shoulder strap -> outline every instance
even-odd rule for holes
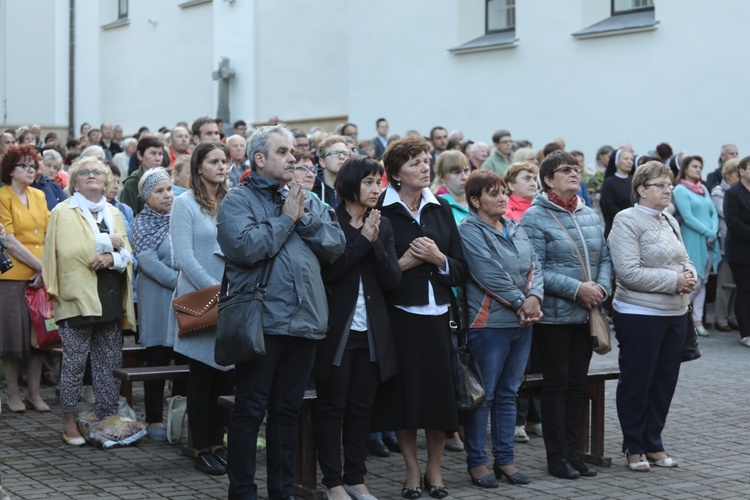
[[[548,208],[544,208],[552,217],[563,230],[572,243],[573,247],[583,271],[585,281],[589,281],[589,278],[586,266],[584,262],[581,254],[575,241],[572,237],[570,233],[567,229],[562,223],[553,211]]]

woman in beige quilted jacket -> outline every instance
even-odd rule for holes
[[[613,320],[620,351],[619,358],[620,375],[616,397],[618,415],[623,433],[622,451],[626,454],[629,470],[647,472],[651,466],[676,467],[678,462],[666,454],[661,437],[678,378],[687,327],[688,295],[695,287],[697,273],[687,254],[676,219],[664,212],[671,200],[673,175],[670,169],[658,161],[651,161],[636,169],[632,182],[635,206],[621,211],[615,218],[608,240],[617,286],[613,303]]]

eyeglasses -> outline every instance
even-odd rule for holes
[[[309,149],[309,147],[310,147],[308,143],[296,143],[295,146],[296,149]]]
[[[90,175],[97,177],[104,175],[104,174],[105,173],[100,170],[81,170],[78,172],[78,176],[84,177],[88,177]]]
[[[554,169],[553,173],[561,172],[565,175],[569,175],[572,173],[574,173],[580,176],[583,171],[580,167],[564,166]]]
[[[33,163],[21,163],[16,165],[16,167],[19,167],[28,171],[34,170],[34,171],[38,170],[39,166]]]
[[[662,191],[667,190],[671,191],[675,188],[674,187],[671,183],[666,183],[662,182],[660,183],[643,184],[646,188],[651,187],[655,187],[659,190]]]
[[[323,158],[325,158],[329,156],[334,158],[338,158],[340,156],[345,159],[351,157],[353,153],[346,151],[339,151],[335,150],[327,153]]]
[[[302,172],[306,174],[308,173],[314,175],[315,173],[315,169],[311,167],[300,166],[296,166],[295,169],[296,172]]]

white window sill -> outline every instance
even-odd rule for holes
[[[513,48],[517,46],[519,41],[515,34],[515,30],[497,33],[487,34],[458,46],[448,49],[452,53],[458,55],[462,54]]]
[[[621,35],[640,32],[652,31],[658,28],[659,21],[655,20],[655,10],[646,11],[615,15],[577,32],[573,33],[572,36],[577,39],[585,39]]]

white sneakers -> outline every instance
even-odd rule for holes
[[[529,438],[523,425],[515,426],[514,441],[520,443],[525,443],[529,441]]]
[[[709,336],[709,333],[704,326],[700,325],[702,326],[697,326],[695,327],[697,335],[705,337]]]
[[[528,434],[534,434],[540,437],[543,437],[543,433],[542,426],[541,422],[527,422],[525,429]]]
[[[741,339],[740,342],[741,344],[747,347],[750,347],[750,336],[749,336]]]

